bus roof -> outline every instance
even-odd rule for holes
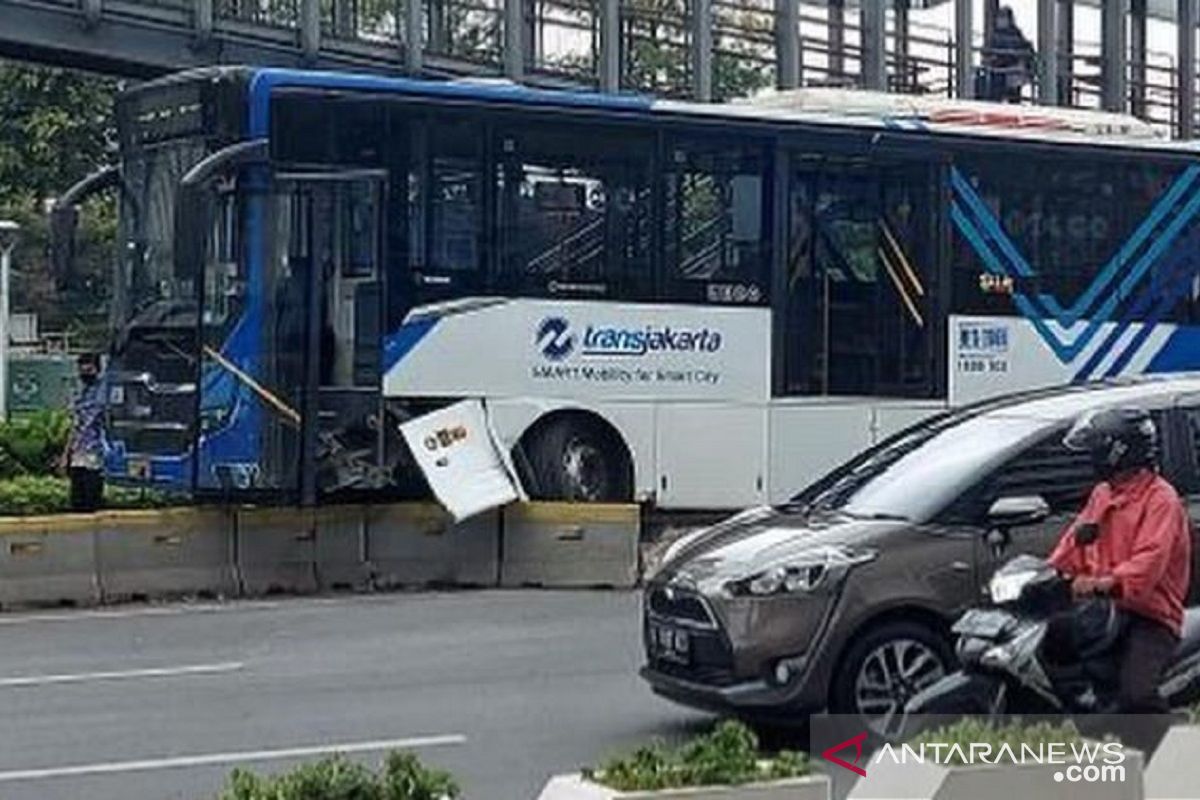
[[[720,104],[658,99],[636,94],[536,88],[501,79],[467,79],[440,81],[359,73],[269,68],[222,67],[218,69],[206,68],[163,78],[137,88],[135,92],[190,78],[205,80],[238,77],[250,84],[250,135],[265,135],[270,96],[276,89],[291,88],[375,92],[420,97],[549,108],[642,113],[655,116],[727,119],[781,125],[816,125],[1052,143],[1069,143],[1192,153],[1200,152],[1200,142],[1171,141],[1163,130],[1131,116],[1092,110],[958,100],[932,96],[893,94],[853,89],[819,88],[764,92],[750,99]]]

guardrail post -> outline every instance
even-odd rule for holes
[[[302,55],[307,62],[316,62],[320,48],[321,33],[319,0],[301,0],[300,11],[300,40]]]
[[[1053,106],[1059,103],[1058,90],[1059,76],[1057,47],[1058,43],[1058,0],[1038,0],[1037,12],[1038,28],[1038,68],[1039,72],[1038,93],[1039,102],[1044,105]]]
[[[712,28],[713,18],[711,0],[692,0],[692,49],[693,87],[694,99],[703,102],[711,101],[713,97],[712,75],[713,67],[713,33]]]
[[[775,33],[777,60],[777,86],[781,89],[796,89],[800,83],[800,56],[799,19],[798,0],[775,0]]]
[[[81,0],[81,9],[83,13],[84,23],[85,27],[89,29],[94,28],[100,24],[102,13],[102,0]]]
[[[518,81],[523,77],[525,68],[524,27],[524,0],[504,0],[504,54],[503,59],[505,76],[514,81]]]
[[[201,45],[206,44],[211,38],[213,30],[213,0],[194,0],[193,10],[195,39]]]
[[[419,75],[423,70],[424,43],[423,39],[422,0],[407,0],[405,11],[405,22],[406,62],[409,72],[414,75]]]
[[[968,100],[974,96],[973,41],[973,0],[956,0],[955,7],[955,76],[957,97]]]
[[[878,91],[885,91],[887,87],[886,52],[886,18],[887,4],[880,2],[864,3],[861,9],[862,65],[861,81],[863,88]]]
[[[601,27],[600,43],[601,47],[599,80],[601,91],[609,93],[620,92],[620,0],[603,0],[600,23]]]
[[[1124,109],[1127,91],[1126,68],[1126,44],[1127,40],[1125,23],[1129,0],[1104,0],[1102,14],[1101,36],[1102,66],[1102,105],[1105,110],[1121,113]]]
[[[1181,139],[1193,139],[1195,134],[1196,76],[1196,35],[1197,15],[1196,0],[1178,0],[1178,80],[1178,132]]]

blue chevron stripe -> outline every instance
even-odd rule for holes
[[[1125,349],[1104,374],[1107,379],[1120,374],[1140,349],[1153,331],[1158,322],[1171,310],[1182,296],[1189,290],[1194,273],[1194,269],[1192,272],[1184,271],[1177,275],[1151,314]],[[1154,297],[1156,293],[1146,292],[1150,297]]]
[[[1047,309],[1060,325],[1069,329],[1087,312],[1100,294],[1115,277],[1126,263],[1154,232],[1168,214],[1178,205],[1179,201],[1200,176],[1200,166],[1189,166],[1176,179],[1114,256],[1099,272],[1094,280],[1070,308],[1063,309],[1056,298],[1050,295],[1039,295],[1039,300],[1046,304]],[[995,240],[1021,276],[1031,276],[1035,273],[982,199],[956,166],[951,171],[952,187],[984,225],[991,238]],[[1126,279],[1126,284],[1140,278],[1141,274]]]
[[[1045,317],[1050,316],[1066,329],[1072,327],[1131,258],[1154,232],[1200,175],[1200,167],[1188,167],[1176,180],[1118,252],[1101,270],[1085,292],[1069,309],[1064,311],[1053,296],[1046,294],[1036,295],[1040,308],[1024,294],[1014,295],[1014,303],[1021,314],[1028,319],[1062,363],[1068,363],[1077,357],[1111,318],[1117,308],[1200,211],[1200,191],[1190,198],[1134,263],[1121,283],[1110,292],[1080,334],[1068,345],[1051,329]],[[1016,277],[1028,277],[1036,274],[1001,227],[993,214],[957,168],[951,168],[951,179],[955,194],[963,203],[951,201],[951,219],[990,272]],[[1108,337],[1080,373],[1090,373],[1117,338]],[[1008,261],[1007,267],[988,242],[989,237]],[[964,211],[963,204],[975,218]]]

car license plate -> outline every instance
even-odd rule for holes
[[[659,623],[651,623],[649,629],[652,651],[655,656],[663,660],[681,664],[689,664],[691,651],[689,633],[681,629]]]

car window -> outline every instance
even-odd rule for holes
[[[997,498],[1039,495],[1049,504],[1052,515],[1074,515],[1082,508],[1096,480],[1088,454],[1069,451],[1061,442],[1068,426],[1057,426],[1040,437],[950,504],[938,517],[940,523],[978,525],[983,523],[988,509]],[[1153,416],[1161,437],[1165,433],[1163,412],[1154,412]]]
[[[1056,426],[1052,431],[1039,437],[1034,443],[1015,455],[946,507],[937,517],[942,524],[982,524],[988,509],[998,497],[1039,495],[1050,505],[1052,514],[1072,514],[1082,507],[1094,482],[1093,472],[1087,454],[1073,452],[1061,445],[1066,426]]]
[[[926,430],[920,428],[859,460],[829,483],[806,504],[816,510],[834,510],[857,516],[877,518],[901,518],[923,523],[977,481],[979,477],[1049,425],[1045,420],[1018,416],[986,415]]]

